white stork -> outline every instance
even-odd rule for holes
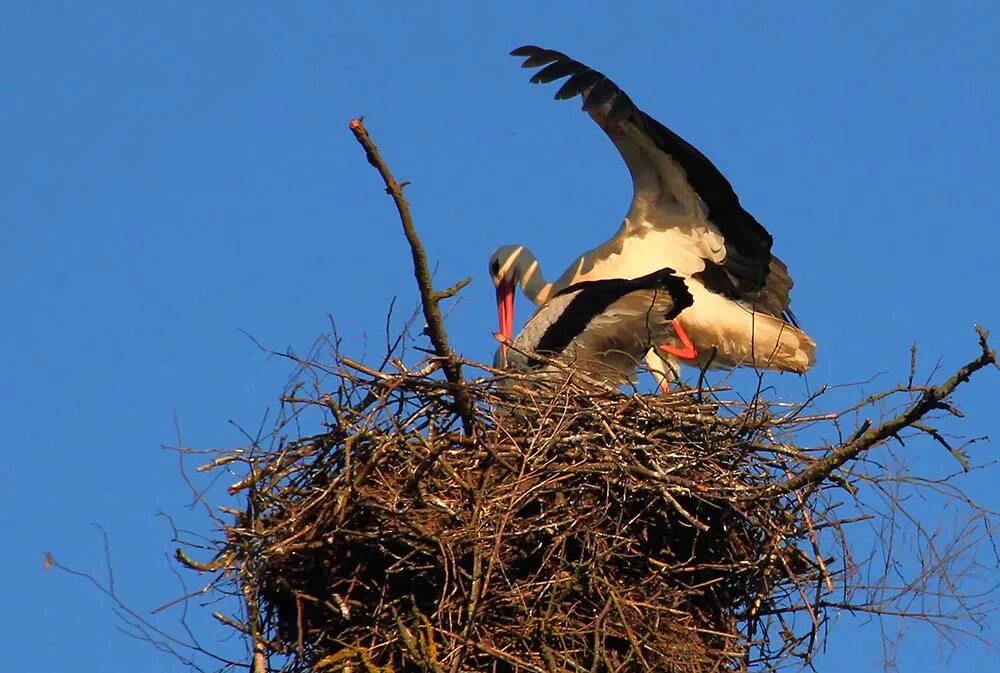
[[[591,377],[617,386],[633,381],[639,361],[650,348],[668,339],[674,331],[672,321],[683,310],[691,305],[692,297],[684,280],[668,267],[637,278],[585,281],[568,286],[553,295],[528,321],[512,343],[506,357],[506,366],[515,369],[535,369],[557,377],[561,371],[536,355],[583,372]]]
[[[536,258],[523,246],[503,246],[492,255],[489,269],[496,285],[500,327],[505,336],[513,336],[513,293],[517,284],[537,304],[542,304],[566,287],[585,281],[615,278],[636,278],[668,266],[685,279],[694,301],[673,322],[681,347],[668,343],[659,346],[675,364],[674,358],[716,367],[749,366],[802,373],[814,364],[815,344],[799,327],[789,308],[791,283],[785,264],[771,254],[772,236],[741,204],[730,183],[706,156],[663,125],[640,110],[616,84],[602,74],[557,51],[527,45],[514,50],[511,55],[526,57],[523,68],[544,67],[531,78],[532,83],[545,83],[569,76],[554,98],[567,99],[580,94],[584,108],[615,144],[631,173],[634,191],[632,203],[622,225],[611,239],[577,258],[555,283],[545,283]]]

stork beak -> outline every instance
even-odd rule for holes
[[[499,327],[501,334],[509,340],[513,339],[514,306],[515,284],[507,279],[502,279],[497,286],[496,291],[498,315]],[[503,343],[501,347],[505,358],[507,351],[507,345]]]

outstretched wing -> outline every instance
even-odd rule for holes
[[[584,108],[616,145],[633,178],[634,194],[623,234],[643,238],[649,229],[674,229],[683,235],[684,244],[703,260],[704,266],[691,274],[712,290],[778,317],[787,311],[791,281],[783,264],[771,256],[772,236],[742,205],[728,180],[704,154],[659,122],[640,110],[620,87],[601,73],[559,52],[534,46],[523,46],[510,53],[524,58],[523,68],[542,68],[532,76],[531,83],[545,83],[569,77],[555,94],[555,99],[568,99],[580,94]]]

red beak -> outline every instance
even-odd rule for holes
[[[496,291],[498,315],[499,327],[501,333],[509,340],[513,340],[514,304],[515,287],[514,283],[506,279],[502,279],[497,286]],[[502,351],[505,357],[507,353],[507,344],[502,344]]]

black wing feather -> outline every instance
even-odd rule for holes
[[[597,85],[606,78],[601,73],[590,69],[578,72],[570,76],[570,77],[555,94],[554,98],[558,100],[563,100],[568,99],[580,94],[584,91]]]
[[[588,70],[587,67],[573,60],[564,60],[551,63],[541,70],[535,73],[530,80],[533,83],[547,83],[580,72]]]
[[[610,101],[620,90],[615,83],[602,75],[603,79],[588,92],[583,92],[583,109],[588,112],[593,109]]]
[[[590,322],[615,302],[631,292],[651,289],[664,290],[671,295],[673,306],[665,316],[665,320],[672,320],[682,311],[692,305],[693,298],[684,280],[672,268],[665,268],[634,279],[607,279],[580,282],[566,287],[553,296],[577,293],[561,314],[543,333],[534,349],[538,352],[557,355],[567,348],[571,342],[585,331]]]
[[[532,68],[541,66],[556,60],[569,58],[564,54],[558,51],[548,50],[533,46],[525,46],[515,49],[510,54],[514,56],[527,56],[526,60],[522,64],[522,68]]]
[[[615,97],[607,114],[607,120],[615,122],[623,122],[629,120],[633,113],[635,108],[629,97],[620,91]]]

